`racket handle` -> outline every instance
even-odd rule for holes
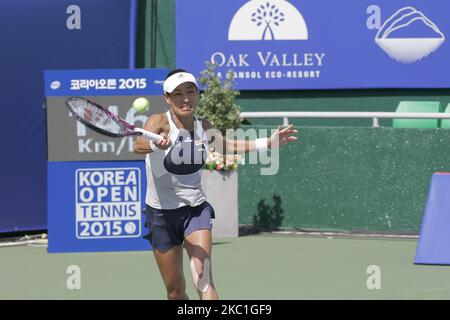
[[[142,136],[150,140],[157,142],[163,139],[163,137],[159,135],[149,131],[139,128],[135,128],[134,131],[138,133]]]

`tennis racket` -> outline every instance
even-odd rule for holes
[[[106,136],[118,138],[128,136],[142,136],[150,140],[157,142],[163,139],[163,137],[159,135],[137,127],[130,124],[118,116],[112,113],[97,103],[81,97],[69,97],[65,102],[66,106],[73,115],[82,123],[86,126],[95,131]]]

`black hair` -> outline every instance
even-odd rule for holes
[[[183,72],[187,73],[187,71],[183,69],[175,69],[171,71],[167,74],[166,79],[167,79],[174,74]]]

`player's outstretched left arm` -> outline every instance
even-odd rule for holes
[[[231,154],[251,152],[260,149],[267,149],[278,148],[290,142],[298,140],[294,134],[299,132],[294,128],[293,124],[281,129],[279,127],[271,136],[270,138],[261,138],[249,141],[247,140],[226,140],[219,131],[214,128],[208,120],[203,120],[203,125],[208,137],[211,146],[218,152],[224,154]]]

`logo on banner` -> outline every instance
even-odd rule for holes
[[[412,7],[404,7],[396,12],[388,19],[384,23],[378,31],[376,36],[375,41],[390,57],[401,63],[411,63],[416,62],[426,57],[438,49],[445,40],[445,36],[439,29],[436,24],[429,19],[421,12]]]
[[[234,16],[229,27],[228,40],[308,40],[308,30],[304,18],[297,8],[285,0],[251,0],[240,8]]]
[[[54,81],[50,84],[50,88],[53,90],[56,90],[60,88],[61,86],[61,82],[59,81]]]
[[[140,172],[139,168],[98,168],[94,169],[77,169],[76,174],[76,235],[78,239],[124,238],[133,238],[140,237],[141,233],[141,185]]]
[[[223,77],[224,68],[231,68],[235,80],[244,79],[248,80],[273,79],[308,79],[316,79],[320,77],[326,53],[302,48],[304,41],[309,39],[308,29],[303,16],[298,9],[286,0],[250,0],[240,7],[233,15],[229,24],[228,23],[223,27],[228,27],[228,37],[223,40],[227,41],[227,50],[214,51],[210,54],[209,61],[218,66],[217,76]],[[292,43],[287,46],[280,44],[281,40],[292,40]],[[241,47],[239,41],[252,41],[248,46]],[[257,44],[262,40],[269,45],[262,47]],[[294,41],[302,41],[297,46]]]

